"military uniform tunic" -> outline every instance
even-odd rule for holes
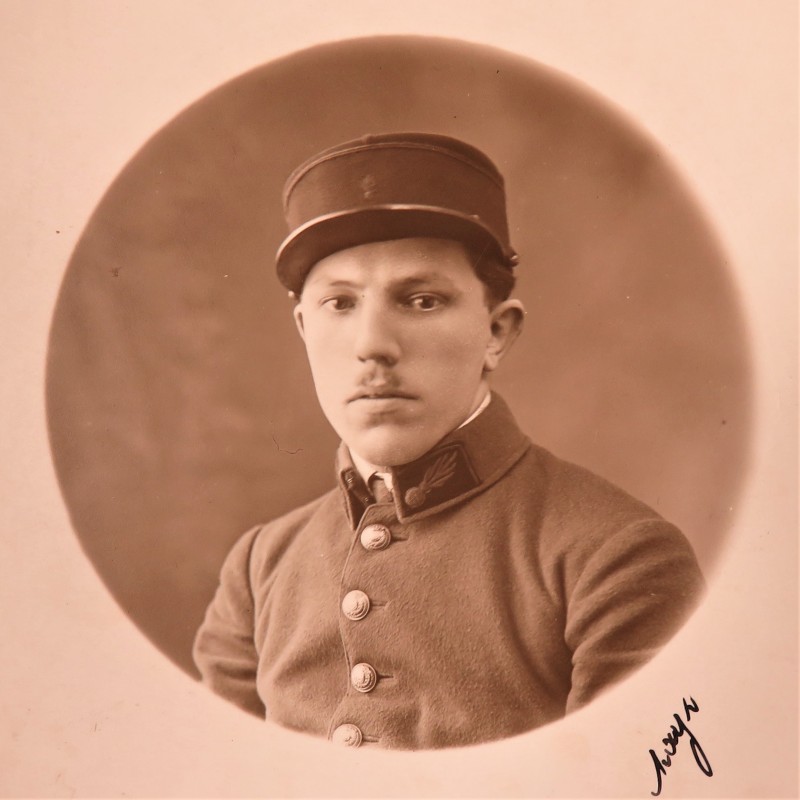
[[[510,736],[550,722],[590,701],[598,692],[650,658],[673,635],[697,601],[704,583],[686,537],[652,510],[604,480],[533,445],[518,428],[503,400],[495,394],[489,407],[473,421],[449,435],[418,461],[392,470],[394,496],[389,502],[373,503],[343,444],[338,454],[338,487],[310,504],[243,535],[222,567],[221,584],[195,640],[194,658],[209,687],[240,706],[285,726],[346,744],[406,748],[432,748],[470,744]]]

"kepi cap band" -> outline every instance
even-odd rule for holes
[[[299,294],[307,274],[316,262],[333,253],[365,243],[412,237],[453,238],[493,257],[511,270],[518,260],[509,239],[503,178],[491,160],[478,149],[451,137],[424,133],[398,133],[367,136],[332,147],[305,161],[290,174],[284,190],[284,210],[290,232],[277,253],[277,277],[289,289]]]

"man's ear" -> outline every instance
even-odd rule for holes
[[[498,304],[490,311],[491,338],[487,345],[484,363],[484,372],[491,372],[496,368],[521,332],[524,324],[525,310],[523,304],[518,299],[509,299]]]
[[[296,326],[301,338],[305,341],[304,329],[304,325],[301,305],[299,301],[295,306],[293,310],[293,314]]]

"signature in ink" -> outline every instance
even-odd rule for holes
[[[711,777],[713,773],[710,763],[700,744],[687,726],[692,714],[699,712],[699,705],[691,696],[688,701],[683,698],[683,708],[685,720],[677,713],[673,715],[676,724],[671,725],[668,734],[662,741],[665,746],[663,759],[653,749],[649,750],[655,770],[657,782],[656,790],[651,792],[651,796],[659,796],[662,790],[662,777],[667,774],[667,769],[672,765],[672,759],[676,754],[678,742],[682,736],[687,735],[691,750],[698,767],[707,776]]]

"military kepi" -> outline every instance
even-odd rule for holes
[[[309,271],[317,261],[340,250],[372,242],[413,237],[435,237],[459,240],[481,253],[487,253],[511,270],[518,259],[509,242],[504,179],[492,161],[477,148],[451,137],[426,133],[392,133],[366,136],[326,149],[298,166],[286,181],[283,198],[285,215],[290,232],[277,253],[277,277],[289,289],[299,294]]]

